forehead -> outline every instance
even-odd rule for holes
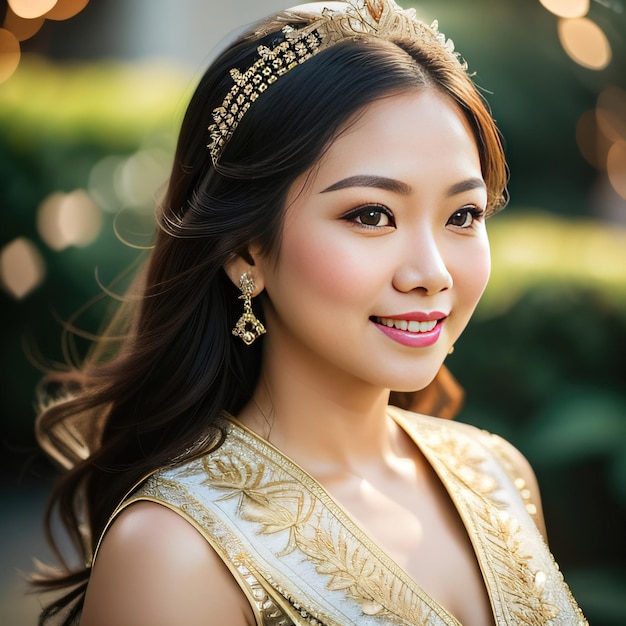
[[[286,225],[299,214],[303,206],[311,206],[333,194],[324,193],[328,188],[346,179],[371,176],[392,179],[410,190],[407,199],[420,205],[429,205],[449,196],[449,190],[467,180],[483,178],[478,146],[471,128],[460,108],[448,97],[433,89],[390,96],[368,105],[340,131],[317,162],[294,181],[289,190],[286,201]],[[364,202],[373,196],[363,188],[342,191],[347,202]],[[478,190],[473,193],[486,194],[486,190]]]
[[[319,186],[343,174],[348,175],[374,173],[400,179],[413,177],[417,174],[454,177],[469,174],[481,177],[481,168],[478,147],[474,134],[464,114],[452,99],[434,89],[426,89],[389,96],[368,105],[349,121],[330,144],[317,165],[314,177]]]

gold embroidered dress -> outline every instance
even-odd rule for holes
[[[213,453],[151,476],[123,503],[114,516],[133,502],[146,500],[163,504],[192,523],[222,558],[249,599],[259,626],[298,625],[357,626],[459,626],[459,622],[435,601],[365,535],[319,483],[273,447],[234,420],[228,418],[226,442]],[[419,415],[390,407],[389,414],[412,438],[433,467],[448,492],[468,532],[485,581],[497,626],[582,626],[588,624],[569,591],[518,490],[498,438],[468,425]]]

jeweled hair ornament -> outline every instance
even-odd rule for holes
[[[214,122],[209,128],[211,139],[209,148],[212,161],[216,166],[224,149],[243,117],[250,107],[269,86],[289,71],[317,54],[341,41],[366,36],[389,40],[414,40],[443,48],[455,62],[465,69],[465,65],[454,50],[454,43],[438,31],[438,25],[436,21],[430,26],[419,20],[413,8],[403,9],[393,0],[347,0],[343,2],[332,2],[325,5],[308,4],[295,7],[282,14],[285,19],[291,18],[294,22],[310,21],[307,25],[296,28],[288,24],[281,29],[285,39],[273,48],[261,45],[257,49],[259,59],[245,71],[234,68],[229,71],[234,83],[221,105],[213,110],[212,115]]]

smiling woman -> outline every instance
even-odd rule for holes
[[[501,439],[465,425],[389,405],[390,397],[409,399],[412,409],[445,371],[442,363],[469,320],[488,280],[490,265],[485,219],[504,205],[506,169],[498,131],[450,41],[390,0],[354,0],[298,6],[262,21],[220,53],[201,80],[183,122],[168,191],[156,214],[159,229],[150,260],[116,321],[81,371],[47,377],[66,391],[45,403],[37,423],[41,445],[68,470],[53,495],[84,566],[38,577],[38,588],[66,591],[42,613],[41,623],[136,625],[282,624],[467,626],[537,624],[568,626],[586,624],[545,544],[540,502],[532,471],[519,452]]]
[[[485,286],[489,272],[489,252],[484,220],[487,199],[478,150],[470,126],[457,105],[434,89],[409,89],[407,93],[387,96],[367,106],[328,147],[319,163],[296,179],[288,194],[278,259],[252,251],[253,270],[248,259],[238,255],[225,266],[234,283],[245,271],[253,271],[258,292],[264,292],[264,316],[270,332],[265,339],[265,368],[284,381],[283,367],[298,377],[285,386],[294,392],[303,378],[309,386],[319,379],[318,368],[325,374],[319,396],[339,397],[357,381],[365,387],[357,393],[364,399],[367,388],[373,392],[372,405],[381,401],[380,390],[412,391],[428,386],[468,321]],[[311,416],[318,428],[323,418]],[[274,381],[266,378],[269,390],[275,387]]]

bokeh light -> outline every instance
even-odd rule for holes
[[[21,299],[37,287],[43,280],[45,276],[45,264],[40,253],[34,244],[26,238],[20,237],[5,245],[0,252],[0,282],[5,290],[16,299]]]
[[[21,54],[19,42],[16,36],[10,31],[4,28],[0,28],[0,82],[7,80],[15,71],[19,64]]]
[[[622,198],[626,199],[626,139],[613,144],[608,153],[607,160],[607,174],[612,187]]]
[[[36,34],[44,23],[46,19],[42,16],[37,18],[27,19],[21,17],[17,15],[9,8],[7,9],[3,25],[3,28],[13,33],[18,40],[19,41],[23,41],[31,37]]]
[[[594,167],[600,171],[606,170],[606,159],[612,142],[603,132],[598,123],[596,109],[592,109],[585,112],[579,119],[576,128],[576,138],[579,149],[584,158]]]
[[[45,13],[45,18],[53,20],[65,20],[75,16],[82,10],[85,8],[89,1],[90,0],[58,0],[54,6],[49,11]]]
[[[540,3],[548,10],[559,17],[566,18],[576,18],[585,16],[588,13],[590,5],[590,0],[540,0]]]
[[[159,188],[164,182],[168,174],[171,161],[170,155],[163,150],[154,149],[150,150],[141,150],[132,155],[117,167],[114,177],[114,187],[122,206],[141,210],[142,209],[152,211],[155,201],[155,196]]]
[[[576,129],[576,138],[579,149],[584,158],[598,170],[607,172],[608,181],[613,189],[621,198],[626,199],[626,91],[614,86],[610,86],[603,90],[598,96],[596,108],[587,111],[579,118]]]
[[[6,10],[0,33],[0,83],[5,81],[13,75],[19,64],[21,55],[19,42],[27,40],[39,31],[47,18],[53,20],[65,20],[74,16],[88,5],[89,0],[9,0],[5,4]]]
[[[57,4],[57,0],[8,0],[8,4],[15,14],[23,18],[30,19],[37,18],[42,16],[53,8]]]
[[[49,247],[59,252],[71,245],[83,247],[93,242],[100,232],[102,225],[102,215],[101,210],[85,190],[79,189],[67,194],[58,192],[50,195],[43,201],[38,210],[37,219],[37,226],[39,234]]]
[[[124,157],[113,155],[109,155],[98,161],[92,168],[89,175],[88,188],[89,193],[102,210],[112,213],[115,213],[120,210],[122,206],[114,185],[114,179],[116,171],[121,167],[124,162]]]
[[[613,141],[626,140],[626,91],[615,86],[611,86],[603,90],[598,96],[596,113],[598,125],[604,135]]]
[[[610,43],[602,30],[595,22],[585,17],[572,19],[560,19],[558,25],[558,33],[561,44],[570,58],[580,65],[588,69],[601,70],[607,67],[611,60],[612,54]]]

